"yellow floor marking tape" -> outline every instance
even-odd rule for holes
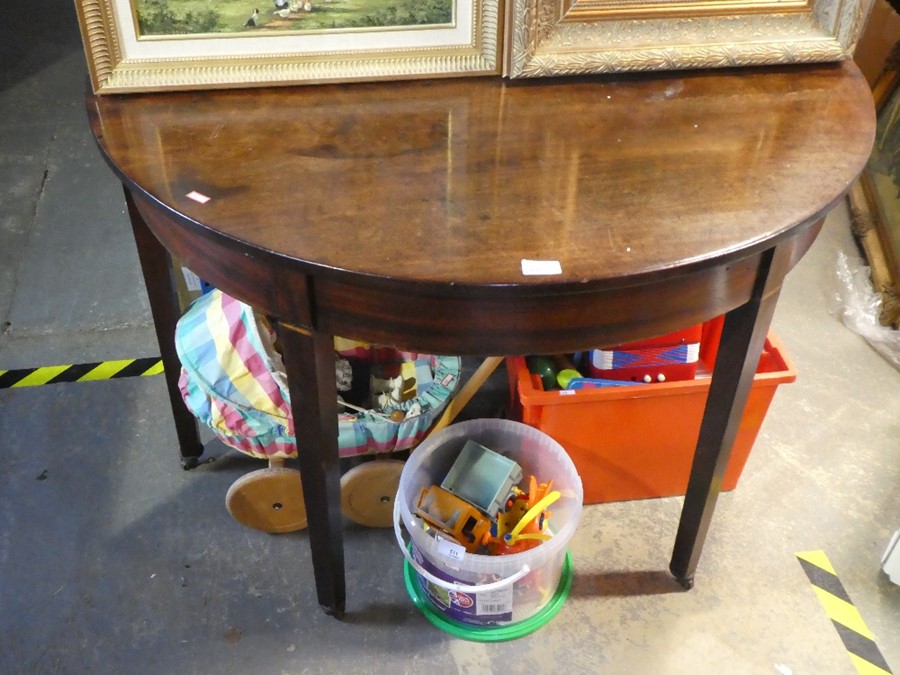
[[[71,366],[53,366],[33,369],[28,372],[15,384],[10,386],[19,386],[23,387],[44,385],[68,369]]]
[[[147,376],[162,374],[164,371],[163,363],[161,359],[145,371],[142,375]]]
[[[131,363],[131,360],[116,360],[114,361],[108,361],[100,363],[95,367],[85,374],[79,377],[76,381],[83,382],[110,379],[113,377],[126,366]]]
[[[875,639],[867,627],[859,612],[855,606],[835,596],[829,592],[817,586],[812,585],[819,599],[820,603],[825,610],[828,617],[853,631],[870,639]]]
[[[826,614],[831,620],[843,642],[851,661],[859,675],[890,675],[892,671],[875,643],[875,637],[868,628],[843,586],[834,569],[824,552],[820,551],[810,551],[796,554]]]
[[[159,357],[148,358],[116,360],[92,363],[49,366],[35,368],[11,370],[0,370],[0,389],[29,387],[64,382],[86,382],[136,376],[148,376],[163,373],[163,364]]]
[[[837,572],[835,571],[827,557],[823,551],[811,551],[809,552],[796,553],[797,557],[810,563],[828,572],[833,575],[837,576]]]

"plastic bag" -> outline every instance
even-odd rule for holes
[[[882,300],[872,287],[869,267],[856,260],[850,260],[843,251],[838,253],[836,264],[836,287],[831,314],[839,318],[844,325],[864,338],[871,346],[897,369],[900,370],[900,331],[881,325],[878,320],[881,310]]]

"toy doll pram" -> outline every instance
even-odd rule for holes
[[[239,478],[230,488],[225,502],[230,513],[242,524],[268,532],[286,532],[304,528],[307,522],[298,470],[284,467],[284,459],[296,456],[296,443],[286,377],[272,329],[267,320],[247,305],[215,289],[194,301],[177,325],[175,343],[182,366],[180,388],[187,407],[227,445],[253,457],[269,460],[269,467]],[[373,454],[382,455],[414,448],[431,431],[449,422],[501,360],[489,358],[467,384],[465,396],[448,407],[460,381],[461,362],[459,357],[416,354],[335,338],[337,355],[371,366],[380,373],[397,369],[414,370],[420,375],[415,395],[399,402],[390,401],[386,413],[370,409],[338,414],[339,447],[341,458]],[[381,459],[358,465],[342,476],[342,504],[345,515],[355,522],[369,526],[390,527],[394,500],[403,461]]]

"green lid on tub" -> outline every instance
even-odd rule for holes
[[[521,638],[537,630],[549,622],[560,611],[568,596],[572,586],[573,569],[571,553],[567,550],[561,572],[559,584],[553,596],[543,608],[528,619],[512,624],[481,627],[462,623],[446,616],[437,610],[421,590],[416,573],[408,562],[404,561],[404,576],[407,590],[415,605],[428,621],[445,632],[461,639],[480,642],[499,642]]]

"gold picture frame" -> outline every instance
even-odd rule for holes
[[[870,8],[872,0],[509,0],[504,75],[513,78],[637,71],[669,70],[834,61],[851,57]]]
[[[236,20],[225,12],[236,0],[75,0],[93,91],[100,94],[243,87],[492,74],[500,74],[501,40],[500,0],[433,0],[422,5],[421,0],[367,0],[363,3],[346,0],[243,0],[241,8],[254,8]],[[399,16],[397,6],[408,13],[438,3],[452,7],[449,20]],[[348,25],[347,15],[356,21]]]

